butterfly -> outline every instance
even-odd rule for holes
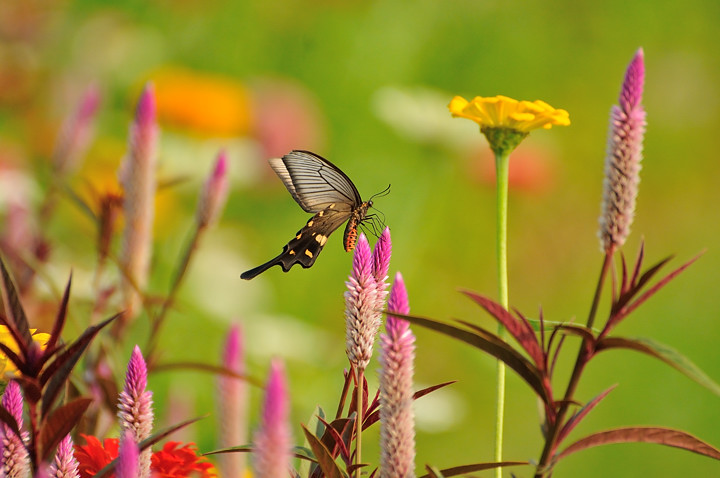
[[[343,241],[345,250],[349,252],[354,249],[358,235],[358,226],[368,217],[368,210],[373,204],[372,198],[367,201],[362,201],[359,192],[347,175],[331,162],[312,152],[300,150],[294,150],[280,158],[272,158],[268,162],[295,200],[305,212],[316,213],[285,247],[278,256],[265,263],[242,274],[241,279],[249,280],[275,265],[280,265],[285,273],[294,265],[299,264],[305,269],[313,265],[331,233],[347,221]]]

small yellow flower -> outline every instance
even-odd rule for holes
[[[550,129],[554,125],[566,126],[570,124],[569,115],[567,111],[560,109],[555,109],[543,101],[537,100],[533,102],[527,101],[520,101],[500,95],[493,97],[476,97],[469,101],[457,95],[448,105],[452,116],[466,118],[476,122],[483,128],[506,128],[525,133],[538,128]]]
[[[0,343],[4,344],[14,352],[19,352],[19,350],[16,342],[6,326],[0,326]],[[4,377],[8,373],[18,375],[17,369],[13,363],[4,354],[0,353],[0,377]],[[43,350],[50,338],[50,334],[44,333],[36,333],[36,329],[30,329],[33,341],[37,342]]]

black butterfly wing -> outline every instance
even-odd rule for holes
[[[269,160],[271,166],[283,182],[290,193],[296,201],[306,212],[316,213],[328,209],[332,204],[337,211],[351,211],[361,205],[362,201],[359,193],[353,183],[340,169],[324,158],[311,152],[299,150],[294,150],[280,158],[274,158]]]
[[[284,272],[288,272],[293,265],[298,263],[304,268],[308,268],[313,265],[331,233],[346,221],[353,211],[338,210],[336,206],[331,206],[319,212],[309,220],[305,226],[285,245],[281,254],[266,263],[245,272],[241,275],[242,279],[250,280],[274,265],[280,265]]]

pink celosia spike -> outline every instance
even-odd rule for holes
[[[390,294],[388,305],[387,334],[381,334],[380,375],[379,385],[380,393],[380,437],[381,453],[380,478],[399,477],[414,477],[415,444],[414,437],[413,391],[414,337],[407,321],[392,317],[392,312],[406,315],[410,312],[406,289],[401,274],[397,273]]]
[[[218,155],[213,171],[207,179],[200,194],[196,214],[196,219],[199,228],[204,228],[214,223],[219,217],[227,199],[228,191],[228,177],[227,173],[228,165],[227,155],[225,151],[221,150]]]
[[[369,245],[364,234],[360,234],[354,253],[352,272],[346,284],[348,288],[344,295],[345,299],[346,337],[346,352],[350,361],[360,369],[364,370],[367,366],[372,355],[373,343],[381,322],[382,306],[381,291],[372,272],[373,262]]]
[[[123,434],[120,441],[118,453],[118,461],[115,470],[115,478],[136,478],[142,476],[140,469],[139,456],[139,449],[131,431],[127,430]]]
[[[23,443],[24,436],[19,438],[7,425],[3,424],[0,427],[0,460],[2,463],[2,472],[0,476],[11,477],[23,477],[29,475],[30,467],[28,452]],[[19,429],[22,430],[23,422],[23,398],[21,393],[19,384],[12,379],[6,386],[2,399],[2,405],[15,419]]]
[[[79,478],[78,468],[79,464],[75,458],[73,453],[74,445],[71,437],[68,433],[60,442],[57,449],[54,460],[51,465],[49,476],[53,478]]]
[[[260,428],[256,433],[253,442],[255,470],[255,476],[266,478],[286,478],[290,467],[291,445],[288,421],[289,417],[289,398],[286,381],[284,367],[281,361],[276,359],[272,361],[269,377],[265,391],[265,396],[262,414],[262,422]]]
[[[139,347],[135,346],[128,365],[124,389],[120,394],[118,409],[119,422],[121,430],[130,431],[137,444],[151,435],[154,417],[152,407],[152,392],[146,390],[147,382],[147,367]],[[147,449],[141,453],[139,464],[140,478],[150,477],[150,468],[151,450]]]
[[[644,108],[641,103],[644,79],[644,58],[642,49],[639,49],[628,67],[620,96],[620,106],[612,106],[606,156],[603,200],[599,234],[602,248],[607,254],[624,245],[633,221],[641,166],[643,139],[646,125]]]
[[[157,158],[157,146],[158,128],[156,122],[156,113],[154,88],[152,84],[147,84],[138,101],[135,119],[130,128],[127,153],[119,172],[119,177],[123,190],[123,208],[126,222],[124,231],[120,261],[123,271],[132,279],[124,281],[123,288],[126,304],[125,320],[130,320],[138,314],[141,304],[141,292],[146,286],[149,270],[152,242],[152,229],[154,217],[154,202],[156,187],[155,173]]]
[[[629,112],[639,105],[642,99],[645,73],[644,58],[643,48],[639,48],[628,66],[622,87],[619,99],[619,103],[621,107],[625,112]]]
[[[389,228],[386,227],[377,241],[373,251],[373,274],[378,282],[386,280],[388,273],[392,249],[391,237]]]
[[[92,85],[85,91],[77,110],[64,123],[57,139],[52,161],[55,172],[62,175],[72,170],[76,169],[92,138],[93,132],[93,121],[100,103],[101,95],[97,85]]]
[[[220,376],[218,380],[219,434],[219,444],[220,448],[235,446],[247,443],[247,419],[248,397],[246,382],[242,379],[228,376]],[[245,374],[244,355],[240,325],[233,325],[228,334],[223,352],[222,363],[223,367],[239,374]],[[247,461],[244,453],[227,453],[219,456],[220,471],[222,476],[244,476]]]

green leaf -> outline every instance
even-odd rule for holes
[[[713,380],[691,361],[676,350],[668,346],[647,338],[604,337],[598,342],[596,350],[598,351],[616,348],[623,348],[637,351],[659,359],[671,366],[702,386],[706,388],[715,394],[720,396],[720,385]]]
[[[720,460],[720,450],[684,431],[661,427],[625,427],[621,428],[594,433],[573,443],[556,456],[558,460],[576,452],[596,446],[620,443],[653,443],[682,449]]]

